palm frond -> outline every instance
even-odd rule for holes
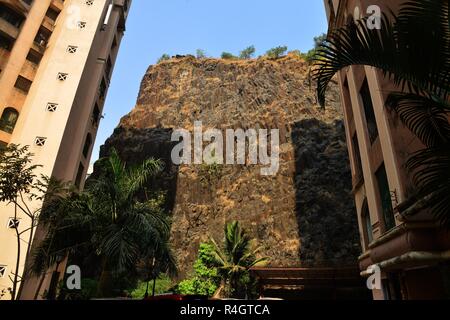
[[[421,196],[430,196],[429,202],[429,206],[432,210],[433,214],[443,227],[450,228],[450,203],[449,199],[450,191],[450,143],[422,150],[413,155],[406,164],[408,168],[413,174],[414,183],[418,186],[419,192]]]
[[[391,93],[386,100],[386,106],[394,110],[399,116],[402,122],[426,145],[430,147],[448,143],[450,139],[450,126],[448,120],[450,109],[449,105],[440,101],[435,100],[431,98],[410,93]]]
[[[450,63],[449,54],[448,45],[450,39],[447,25],[448,15],[448,1],[425,0],[427,1],[418,0],[405,3],[397,16],[384,14],[381,20],[381,29],[372,31],[367,23],[367,19],[363,19],[331,32],[326,42],[318,49],[317,68],[314,73],[314,77],[317,81],[317,90],[319,103],[324,107],[326,89],[333,76],[340,70],[348,66],[357,65],[373,66],[379,69],[404,91],[406,87],[410,92],[418,93],[429,92],[446,99],[450,88],[449,69]],[[427,6],[428,10],[421,10]]]

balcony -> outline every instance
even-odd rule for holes
[[[18,0],[0,0],[0,4],[3,4],[16,11],[26,16],[29,11],[30,7],[31,6],[24,1]]]

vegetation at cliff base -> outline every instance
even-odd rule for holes
[[[42,281],[47,270],[53,266],[60,256],[70,256],[70,262],[80,266],[84,277],[89,277],[97,280],[96,297],[110,297],[121,296],[125,290],[140,280],[148,283],[158,278],[160,274],[174,275],[177,271],[172,252],[168,244],[170,232],[170,222],[162,207],[163,198],[150,196],[144,189],[151,176],[159,174],[162,169],[162,164],[159,160],[149,159],[136,166],[127,166],[120,158],[116,151],[112,150],[111,155],[97,162],[97,168],[101,168],[100,172],[87,182],[85,190],[81,192],[74,192],[60,201],[58,205],[42,214],[41,223],[48,231],[45,237],[33,254],[32,270]]]
[[[177,287],[178,292],[184,294],[193,294],[219,297],[244,298],[255,297],[256,293],[256,281],[251,277],[250,268],[263,265],[268,261],[268,257],[262,257],[258,258],[259,252],[259,248],[255,246],[255,240],[250,238],[245,229],[241,228],[239,222],[235,221],[225,224],[224,231],[224,237],[223,244],[219,245],[212,237],[209,242],[200,244],[198,258],[194,265],[194,276],[187,280],[181,282]]]

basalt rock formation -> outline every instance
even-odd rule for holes
[[[152,181],[153,188],[168,192],[167,209],[172,217],[172,242],[183,276],[190,271],[200,243],[212,237],[221,242],[225,221],[239,220],[262,247],[262,254],[270,257],[270,265],[275,267],[318,266],[353,263],[360,252],[355,209],[351,193],[351,179],[338,91],[335,83],[330,89],[327,108],[323,111],[317,104],[309,75],[309,66],[301,59],[293,55],[275,60],[265,59],[245,60],[196,59],[192,57],[176,57],[149,68],[143,79],[136,107],[121,120],[119,126],[101,149],[101,156],[106,156],[113,146],[129,164],[150,157],[165,159],[166,167],[163,177]],[[204,128],[233,129],[280,129],[280,168],[275,176],[261,176],[260,166],[246,165],[223,165],[212,174],[201,165],[173,165],[170,158],[172,147],[177,143],[171,142],[171,131],[181,128],[192,130],[195,121],[202,121]]]

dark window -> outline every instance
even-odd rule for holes
[[[95,103],[95,105],[92,116],[92,121],[93,125],[98,125],[100,120],[100,110],[97,103],[96,105]]]
[[[378,136],[378,132],[375,115],[373,105],[370,89],[368,85],[367,79],[364,81],[360,91],[360,95],[362,100],[366,121],[369,137],[372,144]]]
[[[34,40],[35,44],[36,44],[41,47],[46,47],[47,44],[51,35],[51,31],[43,27],[41,27],[38,32]]]
[[[26,93],[28,93],[31,87],[32,83],[32,81],[21,76],[18,76],[18,77],[15,84],[15,88],[16,88]]]
[[[92,137],[90,133],[89,132],[86,138],[83,150],[83,155],[86,159],[88,155],[92,144]]]
[[[0,119],[0,130],[4,131],[8,133],[12,133],[16,124],[19,115],[18,111],[13,108],[8,107],[4,110]]]
[[[384,220],[386,231],[387,231],[395,227],[395,219],[392,204],[391,195],[386,172],[384,164],[376,171],[376,175],[379,191]]]
[[[75,186],[78,188],[80,188],[82,179],[84,174],[84,167],[82,163],[80,163],[79,166],[75,182]]]
[[[20,28],[21,25],[24,20],[24,17],[18,13],[6,6],[2,4],[0,4],[0,18],[6,21],[17,28]]]
[[[103,78],[99,88],[99,96],[101,100],[104,100],[106,96],[107,85],[104,79]]]
[[[352,139],[353,148],[354,156],[353,154],[355,165],[355,171],[356,169],[355,176],[358,181],[359,180],[363,178],[363,173],[361,157],[360,153],[359,144],[357,136],[357,134],[355,133]]]
[[[6,149],[8,145],[6,142],[2,141],[0,141],[0,152]]]
[[[363,203],[361,216],[362,216],[363,223],[365,230],[364,230],[366,238],[367,244],[367,245],[371,243],[373,240],[373,233],[372,222],[371,222],[369,209],[367,199]]]
[[[49,18],[54,21],[58,18],[59,12],[58,12],[52,8],[50,7],[47,12],[46,15]]]
[[[14,39],[7,36],[1,33],[0,34],[0,48],[3,49],[8,50],[6,51],[11,51],[12,48],[14,43]]]
[[[42,58],[42,54],[32,49],[31,49],[28,54],[27,56],[27,60],[37,65],[39,64]]]

